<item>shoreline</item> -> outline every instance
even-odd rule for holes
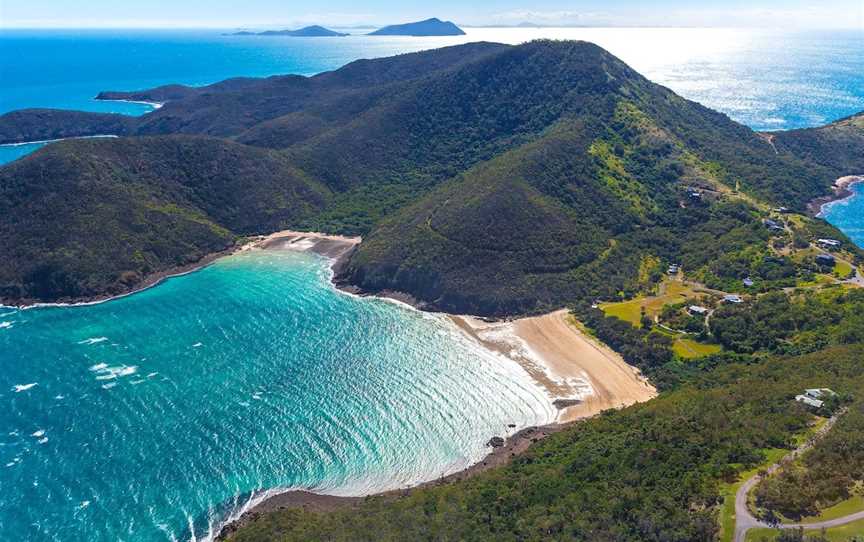
[[[545,390],[558,414],[551,424],[525,427],[506,437],[491,434],[486,446],[491,449],[483,458],[461,470],[411,486],[360,496],[336,496],[316,493],[308,489],[270,488],[250,498],[240,510],[223,520],[213,540],[224,540],[239,528],[265,513],[291,507],[298,507],[313,511],[327,511],[360,504],[368,498],[403,498],[417,489],[437,486],[469,478],[490,469],[504,465],[527,450],[532,444],[608,409],[616,409],[649,400],[657,395],[656,390],[636,368],[626,364],[618,354],[577,327],[565,308],[543,315],[496,321],[492,321],[473,316],[438,313],[447,318],[464,334],[483,348],[509,362],[517,363],[538,386]],[[266,250],[289,250],[314,253],[330,260],[330,284],[339,292],[360,297],[374,297],[426,312],[432,308],[401,292],[367,292],[336,280],[341,267],[363,239],[321,233],[284,230],[249,238],[221,251],[207,255],[197,262],[152,274],[131,291],[117,295],[107,295],[71,303],[37,303],[9,308],[25,309],[34,307],[92,305],[132,295],[153,287],[170,278],[185,275],[204,268],[221,258],[249,251]]]
[[[147,105],[153,108],[153,111],[157,110],[164,106],[166,102],[156,102],[140,100],[116,99],[99,98],[98,96],[93,98],[94,100],[99,101],[105,102],[109,101]]]
[[[327,512],[360,505],[367,499],[396,499],[408,497],[416,490],[444,485],[470,478],[488,470],[503,466],[529,449],[531,445],[594,416],[605,410],[621,408],[656,397],[657,392],[635,367],[628,365],[611,349],[587,335],[570,322],[568,312],[563,309],[540,316],[529,317],[500,322],[491,322],[465,315],[445,315],[464,333],[488,350],[519,364],[537,384],[546,389],[552,403],[560,412],[551,424],[523,428],[508,437],[492,436],[485,446],[492,449],[480,460],[463,469],[410,487],[379,492],[361,496],[339,496],[317,493],[310,489],[270,489],[271,494],[245,508],[232,518],[226,519],[214,538],[215,542],[224,541],[232,534],[265,514],[291,508],[299,508],[313,512]]]
[[[406,488],[394,489],[362,496],[339,496],[323,494],[306,489],[287,489],[269,496],[245,510],[235,519],[228,521],[221,526],[213,539],[214,542],[223,542],[233,533],[265,514],[291,508],[297,508],[314,512],[328,512],[343,508],[358,506],[368,499],[398,499],[408,497],[415,490],[445,485],[454,482],[464,480],[491,469],[505,465],[515,457],[525,452],[533,444],[578,423],[579,422],[557,423],[540,426],[530,426],[522,429],[505,439],[502,445],[494,447],[483,459],[459,471]]]
[[[353,238],[331,235],[315,232],[303,232],[291,230],[282,230],[271,234],[249,237],[245,243],[238,242],[220,251],[207,254],[197,261],[148,274],[143,280],[127,291],[117,294],[105,294],[72,298],[65,298],[52,302],[44,302],[29,298],[23,298],[14,302],[0,299],[0,307],[24,310],[35,308],[89,306],[127,297],[157,286],[168,279],[189,274],[207,267],[219,259],[250,250],[279,248],[280,242],[290,245],[292,241],[301,241],[306,238],[318,240],[309,247],[310,251],[332,260],[331,269],[335,268],[344,261],[361,238]]]
[[[814,217],[824,218],[823,215],[824,207],[830,204],[846,200],[855,195],[855,192],[852,190],[853,186],[864,181],[864,175],[848,175],[835,180],[832,186],[833,194],[820,197],[810,201],[807,205],[807,209],[809,214]]]

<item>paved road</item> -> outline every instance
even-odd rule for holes
[[[735,506],[735,529],[734,542],[745,542],[747,532],[752,528],[796,529],[800,527],[807,529],[819,529],[839,526],[859,520],[864,519],[864,511],[858,512],[835,519],[811,523],[785,523],[772,526],[754,517],[751,513],[747,504],[749,493],[758,483],[762,478],[758,473],[743,483],[736,493]],[[831,418],[806,442],[785,456],[778,462],[766,469],[766,475],[771,475],[783,464],[794,459],[812,447],[834,424],[843,411],[840,411]]]

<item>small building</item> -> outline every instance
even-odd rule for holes
[[[810,389],[805,389],[804,393],[796,396],[795,400],[814,408],[819,409],[824,405],[824,400],[830,397],[836,396],[836,394],[833,390],[826,388],[814,388]]]
[[[667,273],[671,275],[676,275],[678,274],[680,270],[680,266],[677,264],[671,264],[668,268]]]
[[[836,396],[836,394],[833,390],[826,388],[815,388],[811,389],[805,389],[805,395],[812,398],[817,400],[826,398]]]
[[[737,304],[739,303],[743,303],[743,299],[738,295],[734,294],[728,294],[723,297],[723,301],[727,303],[733,303]]]
[[[743,281],[744,286],[748,287],[752,287],[754,285],[754,281],[749,277],[746,277]]]
[[[702,192],[695,188],[691,187],[690,186],[687,190],[687,194],[690,199],[697,200],[701,200],[703,195]]]
[[[815,259],[817,264],[821,266],[832,267],[836,266],[836,260],[833,255],[825,254],[818,254]]]
[[[831,248],[838,248],[842,245],[841,241],[835,239],[825,238],[821,238],[816,240],[817,244],[824,247]]]
[[[823,401],[810,397],[803,394],[795,396],[795,400],[802,403],[814,408],[818,409],[825,405]]]
[[[783,206],[775,208],[774,207],[773,211],[781,214],[785,214],[790,212],[790,209],[785,207],[781,207]]]
[[[690,305],[687,309],[691,315],[704,315],[708,313],[709,309],[705,307],[694,305]]]
[[[763,219],[763,223],[769,230],[774,231],[781,231],[784,229],[783,225],[771,219]]]

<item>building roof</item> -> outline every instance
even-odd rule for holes
[[[708,312],[709,310],[708,308],[695,305],[690,305],[687,310],[693,313],[703,314]]]
[[[810,389],[806,389],[804,394],[812,398],[819,399],[826,396],[833,396],[837,394],[833,390],[826,388],[814,388]]]
[[[823,406],[824,402],[820,400],[812,398],[806,395],[797,395],[795,398],[796,401],[806,404],[815,408],[820,408]]]
[[[743,299],[739,296],[735,294],[726,294],[723,299],[727,302],[738,303],[744,302],[743,301]]]

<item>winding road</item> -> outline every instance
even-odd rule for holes
[[[745,542],[747,532],[752,528],[795,529],[802,527],[806,529],[818,529],[836,527],[855,521],[864,519],[864,511],[858,512],[830,520],[810,523],[784,523],[776,525],[771,525],[754,517],[748,508],[748,494],[764,476],[756,474],[741,485],[736,493],[735,502],[735,527],[734,542]],[[773,474],[782,464],[795,459],[814,445],[816,441],[827,433],[844,411],[842,410],[833,416],[806,442],[785,456],[779,461],[764,471],[766,476]]]

